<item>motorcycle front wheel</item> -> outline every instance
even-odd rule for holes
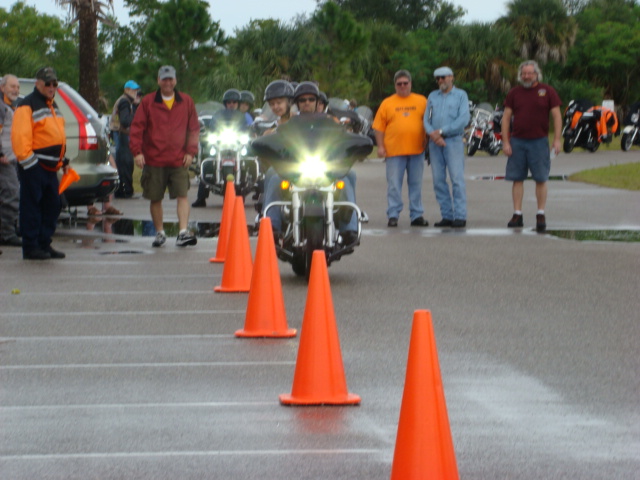
[[[588,146],[587,149],[588,150],[592,153],[596,152],[599,149],[600,143],[595,140],[594,139],[593,143]]]
[[[633,145],[632,134],[626,133],[625,132],[622,136],[621,141],[621,147],[623,151],[629,151]]]
[[[571,153],[574,148],[575,144],[575,138],[571,137],[568,137],[564,139],[563,147],[563,151],[566,153]]]
[[[469,156],[473,156],[476,152],[478,149],[481,140],[476,137],[473,137],[467,146],[467,155]]]
[[[324,218],[314,218],[312,219],[307,219],[305,227],[306,231],[305,262],[305,276],[308,282],[310,275],[314,250],[323,250],[324,228]]]

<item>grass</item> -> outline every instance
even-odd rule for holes
[[[640,161],[634,163],[630,163],[618,165],[614,165],[578,172],[570,176],[568,180],[594,184],[611,188],[616,188],[636,191],[640,190]]]

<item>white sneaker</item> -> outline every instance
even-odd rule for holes
[[[166,242],[167,238],[166,234],[162,231],[161,232],[157,232],[154,240],[152,244],[152,247],[161,247]]]
[[[184,232],[181,232],[178,236],[176,241],[176,245],[180,247],[184,247],[190,245],[196,245],[197,243],[197,239],[194,234],[188,231]]]

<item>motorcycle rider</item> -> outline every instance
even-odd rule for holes
[[[244,113],[247,120],[249,126],[253,124],[254,120],[251,110],[255,102],[255,98],[252,92],[243,89],[240,93],[240,101],[238,109],[243,113]]]
[[[250,115],[239,112],[239,106],[241,99],[241,92],[237,89],[228,89],[223,93],[222,102],[224,106],[224,110],[219,111],[214,114],[211,119],[208,128],[211,131],[216,131],[220,124],[227,123],[236,123],[245,127],[248,127],[254,122]],[[192,203],[192,207],[197,208],[202,207],[206,207],[206,199],[209,195],[209,190],[206,184],[201,181],[198,187],[197,197],[196,201]],[[235,111],[237,116],[228,112]]]
[[[298,84],[294,92],[293,101],[297,107],[300,115],[316,114],[318,101],[320,97],[320,91],[315,83],[309,81],[305,81]],[[336,226],[340,232],[345,245],[349,245],[354,243],[358,240],[357,227],[357,218],[355,212],[351,212],[350,218],[346,221],[338,221]],[[282,196],[282,191],[280,188],[281,177],[274,172],[267,184],[265,180],[265,196],[263,206],[263,214],[265,213],[264,208],[272,202],[281,200]],[[350,202],[355,203],[355,172],[351,171],[343,178],[345,186],[341,193],[341,197]],[[272,208],[267,213],[271,220],[272,226],[274,233],[274,239],[279,240],[281,236],[281,228],[282,222],[280,209]]]

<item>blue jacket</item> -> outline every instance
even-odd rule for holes
[[[431,134],[433,131],[442,129],[442,137],[452,137],[464,134],[464,129],[470,121],[470,115],[468,101],[468,97],[465,91],[457,88],[454,86],[450,92],[445,94],[438,90],[433,91],[429,96],[424,118],[424,124],[427,134]]]

